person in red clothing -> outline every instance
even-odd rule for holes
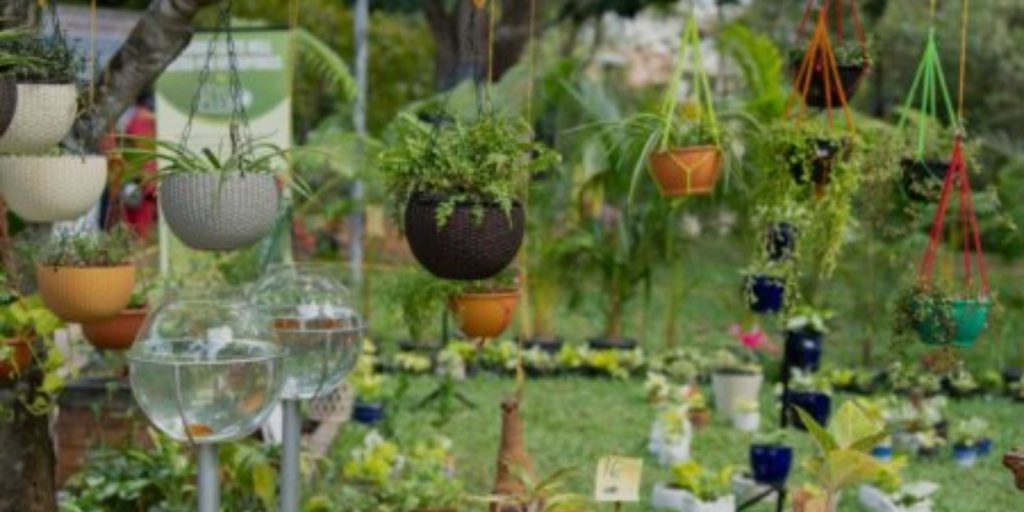
[[[151,180],[158,170],[156,160],[149,160],[141,164],[140,178],[123,183],[119,192],[123,210],[123,221],[128,225],[142,238],[146,238],[157,218],[158,208],[155,182]],[[144,92],[137,99],[135,106],[125,114],[123,132],[130,137],[154,138],[156,134],[156,123],[152,103],[152,96]],[[129,140],[125,143],[138,146],[143,142]]]

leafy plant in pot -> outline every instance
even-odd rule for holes
[[[810,79],[800,75],[804,61],[805,53],[804,49],[794,49],[790,55],[790,67],[798,89],[807,85],[807,90],[804,98],[807,106],[817,108],[837,108],[841,106],[840,95],[842,93],[847,103],[851,101],[863,76],[873,61],[870,41],[844,40],[833,46],[835,60],[839,79],[838,84],[828,66],[827,59],[819,53],[810,64]]]
[[[936,118],[914,111],[903,110],[905,122],[916,119],[916,124],[923,125],[924,136],[911,138],[908,133],[902,146],[913,149],[905,154],[899,162],[902,172],[900,179],[900,186],[905,197],[912,202],[934,202],[938,200],[946,173],[950,165],[950,155],[956,136],[956,129],[942,126]],[[970,168],[977,169],[975,157],[978,150],[977,144],[968,144],[964,146],[965,156],[971,163]]]
[[[735,498],[731,493],[731,486],[734,469],[729,466],[719,470],[711,470],[694,461],[688,461],[673,466],[671,480],[667,483],[659,483],[654,486],[652,500],[653,507],[688,512],[734,512],[736,508]]]
[[[469,338],[482,339],[492,339],[497,337],[507,328],[511,321],[519,300],[518,279],[515,272],[505,271],[496,277],[486,280],[471,282],[461,286],[449,296],[449,307],[455,315],[461,332]]]
[[[983,442],[989,438],[990,424],[981,417],[971,417],[967,419],[958,421],[951,432],[951,442],[954,461],[962,467],[970,467],[975,465],[979,456]]]
[[[108,350],[123,351],[129,349],[133,344],[148,312],[148,298],[149,286],[136,286],[126,307],[115,316],[105,319],[83,323],[82,332],[87,341],[99,350]]]
[[[289,151],[268,143],[251,140],[240,140],[240,136],[233,135],[230,150],[225,154],[207,147],[195,150],[185,142],[132,138],[136,146],[121,150],[125,155],[144,160],[148,158],[156,159],[161,165],[158,175],[161,211],[168,226],[177,238],[193,249],[209,251],[226,251],[247,247],[264,238],[272,229],[278,217],[279,190],[277,176]],[[292,180],[293,187],[303,193],[302,184]]]
[[[32,30],[25,28],[0,30],[0,153],[32,154],[44,151],[58,144],[69,132],[78,112],[77,61],[58,27],[55,36],[46,38],[40,37]]]
[[[769,485],[777,485],[785,483],[789,475],[793,460],[793,449],[787,441],[787,435],[785,430],[777,430],[772,432],[756,435],[749,451],[749,456],[753,479],[760,484]]]
[[[831,389],[827,377],[819,374],[806,373],[798,369],[793,369],[788,390],[785,391],[782,397],[789,423],[794,427],[800,430],[808,430],[808,426],[804,421],[805,415],[809,415],[820,425],[827,425],[831,414],[832,398]],[[797,414],[800,410],[804,414]]]
[[[45,308],[38,296],[24,297],[7,288],[5,276],[0,272],[0,346],[0,380],[6,380],[17,376],[32,363],[34,353],[32,343],[39,337],[48,338],[60,324],[59,320]]]
[[[829,311],[819,310],[805,305],[794,309],[785,324],[786,343],[785,348],[785,365],[790,368],[796,368],[807,371],[815,371],[819,368],[822,351],[823,338],[828,331],[827,322],[832,315]]]
[[[84,323],[111,318],[124,310],[131,300],[135,282],[136,269],[132,260],[133,235],[121,226],[109,232],[96,232],[59,234],[49,240],[40,250],[36,258],[36,278],[39,294],[48,308],[65,321]]]
[[[395,128],[396,141],[380,155],[380,167],[410,248],[422,266],[438,277],[461,280],[476,280],[490,278],[507,267],[515,256],[522,241],[525,219],[520,196],[533,172],[548,167],[559,160],[557,155],[533,140],[532,130],[524,120],[500,115],[492,112],[467,122],[457,119],[439,119],[433,127],[410,114],[400,115]]]
[[[987,325],[991,301],[981,295],[968,292],[961,295],[950,293],[936,283],[920,282],[901,293],[897,300],[894,312],[894,333],[904,339],[909,335],[914,333],[925,344],[935,346],[952,345],[960,347],[969,347],[973,345]]]
[[[751,312],[759,314],[776,314],[781,312],[785,309],[787,302],[787,294],[791,295],[796,292],[795,287],[790,285],[795,269],[790,262],[767,261],[762,263],[756,263],[750,266],[742,272],[743,277],[742,296]]]
[[[716,409],[726,418],[732,418],[736,413],[740,403],[758,400],[759,391],[764,378],[758,356],[754,351],[758,346],[754,346],[735,351],[719,350],[716,355],[712,364],[712,387]]]

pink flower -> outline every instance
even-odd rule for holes
[[[767,341],[767,335],[756,324],[750,331],[744,331],[742,327],[738,324],[733,324],[730,328],[730,333],[742,343],[746,347],[750,349],[756,349],[758,348]]]

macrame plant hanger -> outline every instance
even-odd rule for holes
[[[975,286],[980,284],[978,296],[968,299],[978,299],[982,304],[989,297],[990,287],[978,223],[969,178],[967,163],[963,153],[964,117],[964,95],[966,84],[966,53],[969,0],[963,0],[960,63],[960,78],[957,117],[957,130],[949,166],[946,171],[942,189],[929,237],[929,243],[920,264],[918,276],[920,286],[928,290],[933,284],[932,278],[935,271],[935,262],[943,233],[951,199],[957,195],[959,200],[957,215],[954,225],[962,238],[962,294],[969,294]],[[962,347],[967,345],[967,341],[954,339],[955,345],[960,340]],[[979,308],[988,308],[983,304]]]
[[[854,123],[845,89],[842,85],[842,80],[829,32],[828,20],[831,7],[835,6],[837,35],[841,40],[844,36],[843,19],[843,0],[824,0],[824,4],[818,8],[815,27],[795,75],[794,87],[786,101],[785,110],[785,117],[799,124],[807,115],[809,94],[816,77],[823,83],[824,106],[827,112],[828,124],[830,128],[834,125],[833,109],[840,106],[843,110],[847,128],[852,134],[855,130]],[[855,1],[850,0],[850,9],[857,35],[866,54],[866,41],[857,11]],[[798,38],[802,38],[807,23],[820,0],[808,0],[798,32]]]

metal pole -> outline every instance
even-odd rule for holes
[[[219,493],[219,467],[217,445],[209,443],[202,443],[197,445],[198,468],[198,512],[219,512],[219,504],[220,498]]]
[[[284,399],[281,401],[283,414],[283,422],[281,476],[280,512],[298,512],[300,505],[300,480],[299,476],[301,420],[300,411],[300,401],[296,399]]]
[[[353,124],[357,135],[361,136],[366,133],[366,113],[368,82],[368,46],[369,0],[356,0],[354,15],[355,69],[357,92],[353,113]],[[349,217],[350,232],[351,236],[349,249],[350,257],[350,268],[354,286],[360,286],[362,281],[364,216],[360,205],[358,210]],[[353,184],[351,193],[352,199],[358,206],[364,198],[364,184],[357,178]],[[357,146],[357,151],[362,155],[362,144],[361,139]]]

